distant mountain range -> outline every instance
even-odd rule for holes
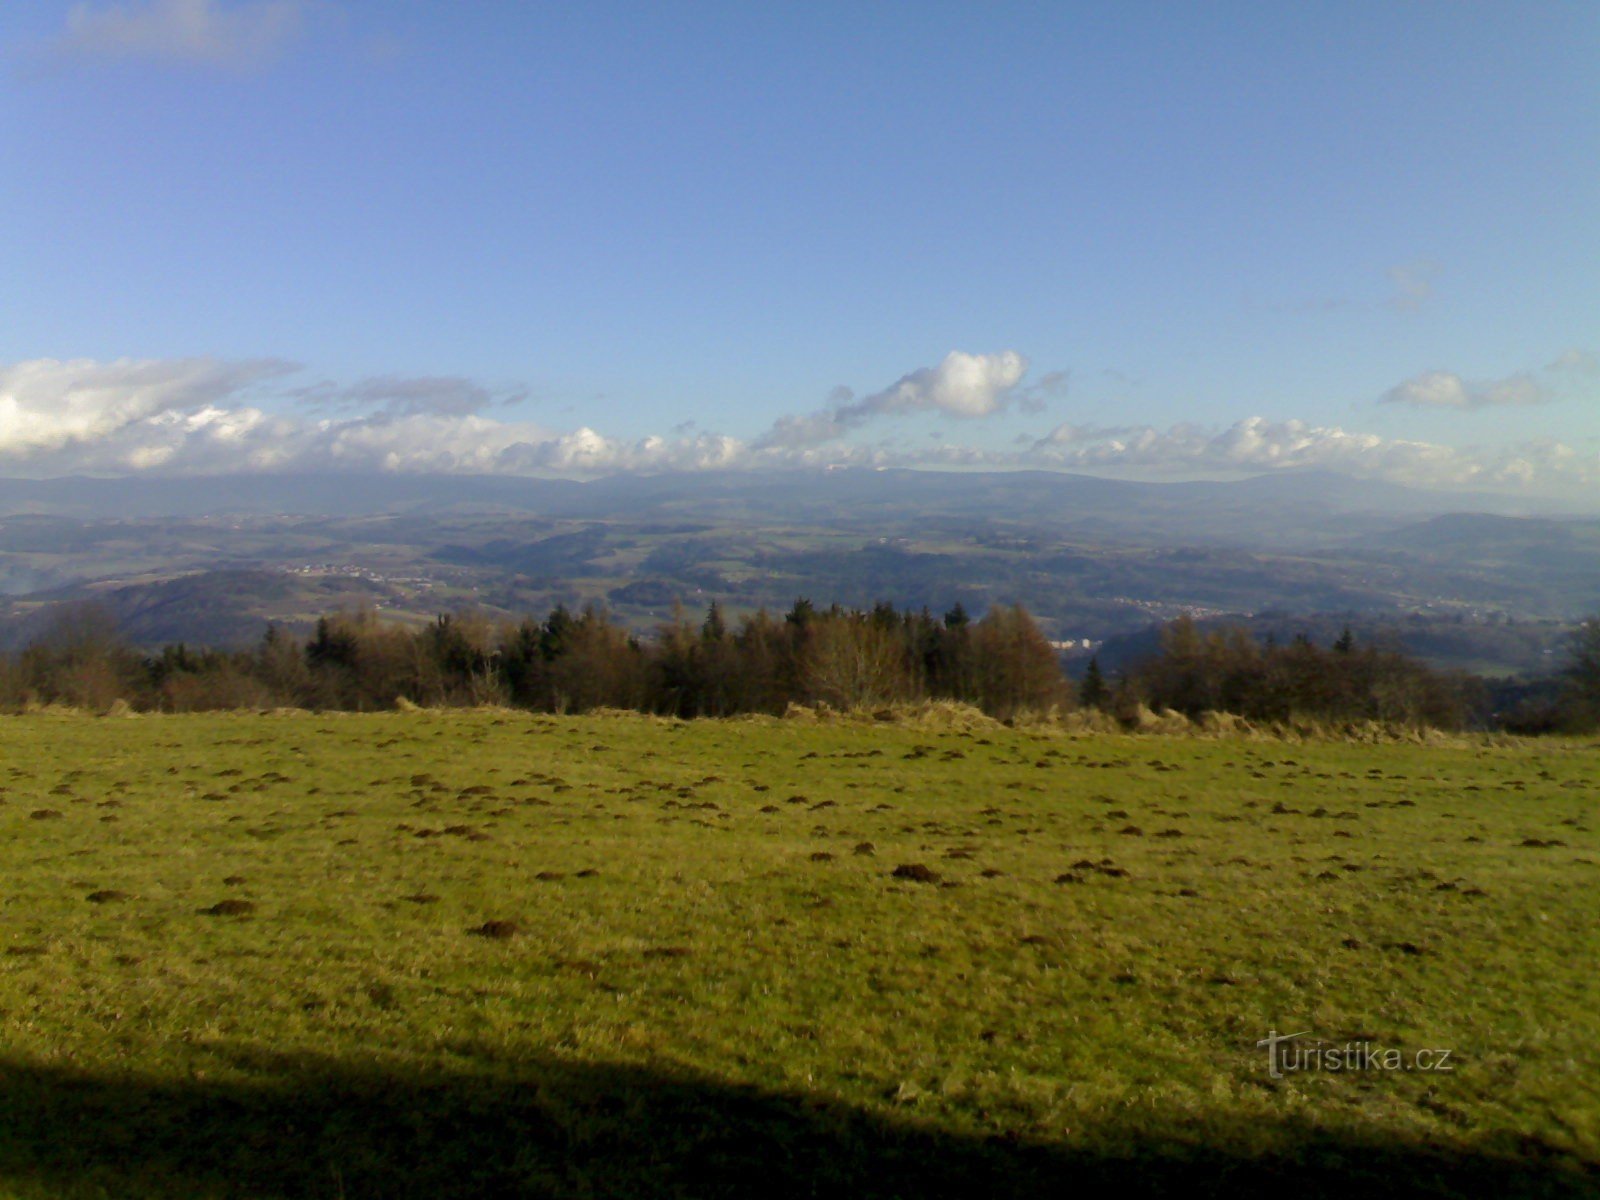
[[[1229,516],[1247,515],[1254,531],[1264,511],[1287,509],[1315,525],[1331,515],[1370,514],[1377,518],[1465,511],[1509,515],[1575,515],[1504,495],[1431,492],[1320,471],[1283,472],[1240,480],[1157,483],[1045,471],[977,472],[842,468],[810,471],[678,473],[618,476],[586,482],[518,477],[386,474],[24,479],[0,478],[0,516],[28,514],[99,518],[172,518],[233,515],[355,516],[364,514],[516,511],[579,519],[619,519],[688,511],[703,516],[817,519],[904,512],[983,518],[1022,512],[1057,522],[1135,514],[1145,522],[1161,515],[1203,530],[1209,522],[1224,522],[1208,533],[1227,534]],[[1600,516],[1600,498],[1589,515]]]
[[[980,610],[993,602],[1024,602],[1061,641],[1125,639],[1183,610],[1260,622],[1338,612],[1369,618],[1519,627],[1499,659],[1491,637],[1467,637],[1474,663],[1521,670],[1539,658],[1566,622],[1600,608],[1600,517],[1531,509],[1505,496],[1434,493],[1318,472],[1283,473],[1230,482],[1146,483],[1042,472],[995,473],[844,469],[764,474],[712,473],[619,477],[591,482],[458,476],[248,476],[224,479],[0,479],[0,643],[26,640],[60,603],[92,597],[118,614],[138,641],[242,642],[256,638],[271,619],[299,627],[329,608],[368,603],[408,621],[462,606],[507,615],[596,601],[642,629],[667,617],[676,602],[696,611],[715,599],[733,611],[786,608],[801,594],[818,601]],[[1528,623],[1549,625],[1543,642]]]

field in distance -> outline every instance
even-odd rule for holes
[[[1095,1182],[1177,1194],[1594,1195],[1600,1188],[1600,1008],[1597,999],[1600,755],[1592,743],[1385,745],[1087,735],[959,721],[952,727],[760,719],[682,723],[627,715],[563,718],[484,712],[95,718],[43,714],[0,719],[0,1196],[1059,1196]],[[1270,1058],[1260,1040],[1297,1033]]]

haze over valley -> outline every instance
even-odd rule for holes
[[[1436,663],[1501,674],[1538,672],[1600,591],[1600,520],[1560,512],[1509,516],[1528,506],[1515,498],[1429,492],[1308,471],[1229,482],[1150,483],[1041,472],[922,472],[852,468],[775,474],[625,476],[591,482],[438,476],[246,476],[215,492],[168,480],[0,481],[0,640],[16,646],[45,626],[54,607],[91,600],[109,610],[138,644],[250,645],[273,621],[302,634],[324,612],[367,607],[411,623],[463,608],[508,618],[595,603],[643,633],[669,618],[675,608],[784,612],[799,596],[865,607],[879,601],[942,612],[958,604],[977,614],[996,604],[1023,603],[1071,658],[1104,651],[1112,663],[1150,647],[1149,628],[1184,612],[1284,636],[1352,624],[1366,634],[1389,637]]]

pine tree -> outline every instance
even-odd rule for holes
[[[1103,709],[1111,698],[1111,692],[1099,665],[1097,656],[1093,656],[1090,660],[1080,687],[1080,703],[1087,708]]]
[[[708,608],[701,632],[702,640],[709,642],[723,642],[727,636],[726,625],[719,605],[716,601],[712,601]]]

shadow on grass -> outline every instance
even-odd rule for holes
[[[1130,1195],[1307,1196],[1591,1196],[1600,1194],[1600,1172],[1529,1146],[1500,1154],[1368,1137],[1339,1137],[1308,1129],[1283,1131],[1288,1149],[1268,1157],[1239,1157],[1208,1148],[1178,1131],[1118,1141],[1126,1151],[1102,1152],[1085,1143],[1039,1144],[955,1135],[834,1103],[631,1067],[534,1060],[496,1075],[399,1072],[351,1067],[330,1059],[256,1057],[247,1065],[260,1075],[247,1083],[118,1079],[57,1066],[0,1060],[0,1187],[32,1195],[155,1197],[183,1196],[446,1197],[1065,1197],[1110,1187]]]

